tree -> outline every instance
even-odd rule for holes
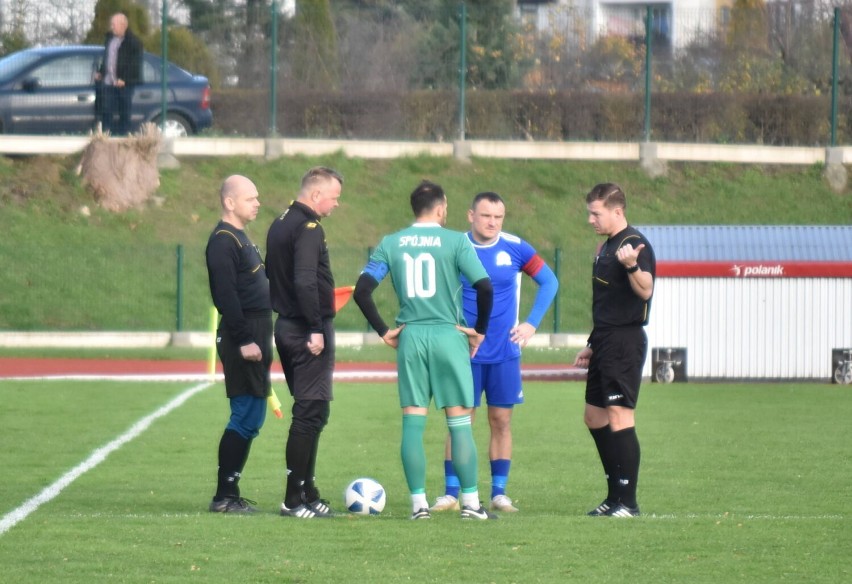
[[[198,74],[206,76],[213,88],[218,88],[220,84],[220,75],[214,59],[204,42],[185,27],[170,27],[167,33],[168,55],[170,60],[181,67]],[[151,53],[157,55],[161,54],[162,45],[161,30],[157,29],[143,40],[145,48]]]
[[[301,0],[297,5],[296,14],[292,22],[292,50],[290,59],[294,82],[306,89],[333,90],[339,88],[339,77],[336,34],[331,15],[329,0]]]
[[[519,64],[516,58],[520,32],[512,16],[512,0],[469,0],[467,4],[468,8],[468,59],[468,83],[472,88],[494,89],[511,87],[517,80],[519,75]]]
[[[28,48],[30,44],[22,30],[16,28],[14,30],[0,34],[0,56],[4,56],[23,49]]]
[[[129,0],[98,0],[95,6],[95,14],[90,28],[84,40],[84,44],[103,44],[106,33],[110,30],[110,20],[112,15],[120,11],[127,15],[131,31],[142,40],[150,34],[150,22],[147,9]]]

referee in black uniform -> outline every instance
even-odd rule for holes
[[[334,515],[326,500],[322,500],[315,484],[315,471],[320,435],[328,421],[332,396],[332,378],[335,360],[334,314],[334,284],[324,232],[320,222],[338,206],[343,182],[342,176],[330,168],[314,167],[303,176],[297,200],[271,224],[267,237],[267,270],[269,278],[272,307],[278,316],[274,329],[274,338],[289,390],[293,398],[292,417],[286,448],[287,480],[280,515],[307,519]]]
[[[656,266],[654,252],[648,240],[628,223],[625,215],[626,196],[618,184],[597,184],[586,196],[588,220],[598,234],[607,237],[595,257],[592,276],[593,292],[593,329],[586,347],[579,352],[574,362],[576,366],[588,368],[584,420],[595,442],[607,478],[608,494],[604,501],[588,514],[593,516],[634,517],[640,513],[636,495],[640,458],[640,448],[635,429],[634,411],[637,403],[643,368],[647,352],[647,338],[643,327],[648,323]]]
[[[222,216],[209,238],[206,250],[206,260],[212,299],[221,317],[216,336],[216,348],[223,365],[226,390],[230,403],[231,416],[219,443],[217,491],[209,507],[212,512],[246,513],[255,511],[252,502],[241,497],[238,484],[254,438],[258,435],[265,419],[267,398],[270,392],[270,367],[272,359],[272,323],[268,281],[261,256],[244,231],[245,226],[256,218],[260,206],[257,189],[250,179],[234,174],[224,181],[220,191]]]

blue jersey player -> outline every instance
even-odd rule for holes
[[[512,449],[511,419],[514,405],[524,402],[521,377],[521,349],[534,334],[557,292],[558,284],[556,276],[530,244],[520,238],[501,231],[505,213],[505,205],[498,193],[484,192],[475,196],[467,216],[472,229],[467,233],[480,260],[491,278],[493,290],[493,304],[486,337],[472,361],[474,384],[474,407],[480,406],[483,391],[487,400],[490,431],[489,455],[492,479],[491,508],[505,512],[518,511],[505,492],[511,463]],[[449,455],[451,442],[448,437],[445,459],[446,494],[438,498],[431,509],[437,511],[458,509],[459,481]],[[525,321],[518,323],[522,273],[530,276],[539,287],[532,308]],[[466,321],[475,322],[477,315],[475,289],[462,277],[464,299],[463,304]]]

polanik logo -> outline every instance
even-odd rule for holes
[[[745,278],[750,277],[782,277],[785,275],[784,266],[780,264],[774,265],[765,265],[743,266],[735,264],[729,269],[734,277],[741,277]]]

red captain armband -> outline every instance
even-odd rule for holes
[[[536,276],[545,264],[545,262],[537,253],[522,267],[522,271],[531,277]]]

